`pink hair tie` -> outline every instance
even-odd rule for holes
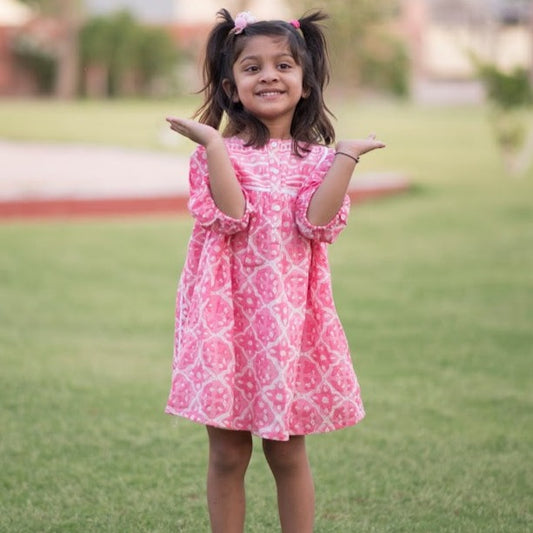
[[[291,20],[289,22],[294,28],[299,29],[300,29],[300,24],[299,20],[295,19]]]
[[[238,13],[235,19],[235,32],[234,30],[235,35],[242,33],[245,28],[250,24],[257,22],[250,12],[246,11]]]

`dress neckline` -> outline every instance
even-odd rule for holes
[[[274,148],[278,150],[287,151],[291,151],[293,144],[293,138],[286,139],[272,138],[263,146],[257,150],[268,150]],[[226,142],[244,147],[247,141],[237,136],[234,136],[226,138]],[[255,150],[254,146],[249,146],[248,148]]]

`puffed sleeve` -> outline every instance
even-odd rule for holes
[[[299,192],[296,200],[295,213],[296,224],[301,234],[308,239],[323,242],[332,243],[346,226],[350,209],[350,199],[348,195],[345,195],[342,206],[334,217],[328,224],[321,226],[314,225],[310,223],[307,217],[308,208],[312,197],[322,182],[334,159],[334,151],[326,148],[324,153],[319,162],[311,171]]]
[[[210,191],[208,169],[206,152],[204,146],[199,146],[191,156],[189,174],[190,195],[188,202],[188,208],[193,217],[203,226],[209,228],[218,233],[230,235],[243,230],[248,226],[251,211],[251,207],[244,190],[246,204],[245,211],[242,217],[238,219],[232,218],[221,211],[216,205]]]

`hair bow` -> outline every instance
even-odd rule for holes
[[[235,35],[242,33],[245,28],[249,25],[257,21],[250,12],[247,11],[238,13],[235,19]]]

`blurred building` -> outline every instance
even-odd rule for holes
[[[19,95],[29,95],[50,91],[50,87],[42,87],[42,80],[53,77],[53,61],[68,45],[67,37],[71,29],[67,16],[51,17],[46,14],[33,11],[24,4],[16,0],[0,0],[0,96]],[[216,19],[216,14],[220,7],[220,0],[203,0],[195,2],[190,0],[159,0],[152,2],[141,0],[82,0],[83,8],[80,17],[87,17],[110,14],[122,10],[127,10],[142,23],[165,27],[180,48],[196,50],[204,43],[206,35]],[[290,14],[287,0],[225,0],[223,4],[233,13],[246,9],[252,10],[257,18],[279,18],[290,19]],[[33,74],[35,69],[50,70],[50,76],[39,76],[40,83]],[[31,65],[26,59],[31,55]]]
[[[484,97],[481,85],[477,82],[473,58],[494,64],[505,70],[521,67],[532,70],[533,64],[533,3],[529,0],[403,0],[403,27],[409,47],[412,63],[412,93],[414,98],[423,101],[455,100],[462,101],[475,101]]]
[[[519,65],[533,71],[533,0],[399,0],[402,6],[400,27],[409,49],[411,60],[411,87],[414,98],[420,100],[450,100],[475,101],[483,98],[483,92],[476,80],[471,55],[509,69]],[[258,18],[278,18],[288,20],[298,13],[291,13],[291,0],[200,0],[160,0],[149,2],[142,0],[83,0],[83,17],[109,14],[125,8],[143,23],[165,27],[179,47],[196,51],[204,42],[221,4],[234,13],[244,9],[249,10]],[[50,69],[53,56],[57,55],[58,43],[69,30],[67,18],[48,17],[34,12],[17,0],[0,0],[0,95],[34,94],[42,90],[31,76],[31,68]],[[38,65],[22,64],[20,52],[24,52],[24,47],[33,47]],[[327,10],[328,0],[322,0],[321,5]]]
[[[23,26],[31,19],[32,15],[31,10],[27,7],[13,0],[0,0],[0,94],[10,94],[13,87],[19,84],[18,78],[21,73],[17,67],[15,58],[12,52],[12,42],[19,29]]]

